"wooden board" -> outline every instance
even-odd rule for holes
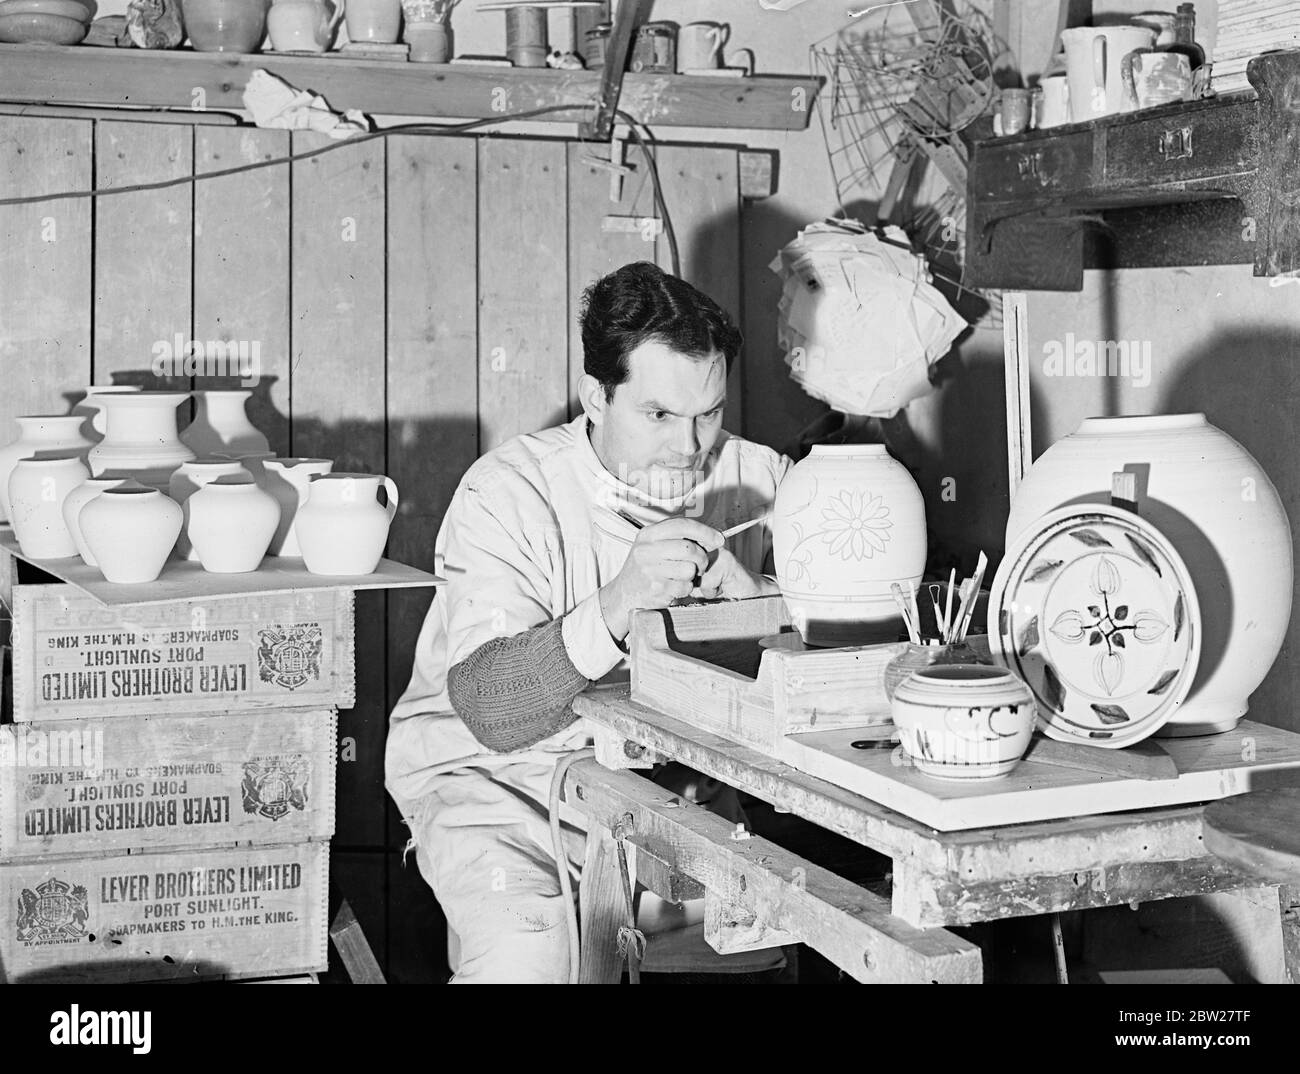
[[[265,976],[322,971],[327,963],[328,843],[315,842],[289,845],[89,857],[0,865],[0,975],[6,983],[65,982],[126,982]]]
[[[781,597],[764,597],[751,600],[716,602],[634,613],[630,637],[632,698],[690,723],[777,756],[784,736],[795,731],[840,726],[891,725],[890,708],[884,687],[884,668],[905,647],[900,644],[801,651],[759,647],[758,640],[790,628],[790,618]]]
[[[153,714],[164,708],[175,715],[292,708],[352,707],[355,695],[353,600],[346,590],[312,590],[220,600],[186,601],[122,608],[105,607],[81,591],[62,585],[19,585],[14,594],[14,719],[28,721]]]
[[[0,440],[7,444],[18,434],[13,419],[19,415],[68,413],[68,400],[65,393],[90,383],[91,204],[88,198],[0,207],[0,385]],[[49,123],[25,117],[4,117],[0,119],[0,174],[5,176],[5,196],[24,196],[87,188],[91,185],[93,126],[90,122]]]
[[[269,719],[260,713],[231,714],[220,718],[161,715],[0,726],[0,764],[7,776],[0,784],[0,861],[26,859],[239,844],[265,845],[328,839],[334,830],[335,714],[328,710],[286,712]]]
[[[169,560],[157,581],[141,584],[117,584],[106,582],[98,568],[87,567],[79,558],[38,560],[23,556],[11,530],[0,525],[0,555],[8,554],[24,561],[59,580],[76,586],[102,604],[110,606],[160,604],[184,600],[216,600],[220,598],[327,589],[358,590],[440,586],[446,579],[382,558],[376,571],[369,575],[331,576],[310,574],[299,557],[266,557],[257,571],[239,574],[213,574],[205,571],[198,562]]]
[[[254,386],[238,378],[200,377],[194,384],[199,389],[250,387],[255,391],[246,408],[251,421],[268,439],[271,450],[284,457],[289,453],[290,373],[289,168],[287,164],[199,182],[194,185],[194,340],[247,343],[256,360],[259,379]],[[203,127],[194,130],[196,174],[287,156],[291,137],[283,131]]]
[[[505,68],[489,65],[439,65],[435,74],[424,64],[350,58],[335,52],[309,58],[276,54],[240,55],[174,51],[146,54],[108,48],[0,45],[0,97],[12,101],[147,105],[192,109],[200,93],[205,109],[243,109],[242,93],[252,71],[260,68],[325,97],[334,108],[356,108],[372,114],[484,118],[551,105],[567,104],[580,106],[556,119],[571,122],[589,108],[600,84],[600,72]],[[626,73],[619,105],[656,129],[662,126],[733,127],[752,129],[806,130],[821,78],[770,76],[738,79]]]
[[[571,321],[565,267],[567,247],[566,220],[560,208],[565,204],[566,152],[563,144],[486,138],[479,143],[479,446],[484,453],[517,435],[535,432],[566,420],[568,413],[568,327]]]
[[[1300,768],[1300,735],[1244,720],[1234,733],[1162,742],[1179,769],[1179,778],[1159,780],[1113,777],[1025,760],[1003,779],[990,781],[945,781],[918,773],[901,748],[856,750],[849,743],[862,736],[853,727],[788,736],[780,745],[777,757],[803,771],[827,780],[942,831],[952,831],[1214,800],[1253,789],[1262,774],[1272,770]],[[1253,739],[1250,751],[1243,750],[1243,738]]]
[[[1206,849],[1247,875],[1287,884],[1300,884],[1300,786],[1256,791],[1250,795],[1230,797],[1207,807],[1204,824],[1204,840]]]

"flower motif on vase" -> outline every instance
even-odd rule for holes
[[[862,490],[844,490],[830,500],[829,505],[822,510],[823,526],[819,532],[823,542],[829,546],[829,555],[839,555],[844,561],[869,559],[879,552],[884,552],[893,524],[889,519],[890,511],[881,497]]]

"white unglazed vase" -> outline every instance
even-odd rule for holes
[[[773,540],[777,580],[796,626],[809,646],[837,646],[896,641],[903,623],[890,590],[893,582],[906,589],[919,582],[925,566],[927,543],[924,503],[918,487],[904,467],[890,457],[883,445],[813,446],[811,454],[788,471],[776,494],[773,517]]]
[[[103,386],[88,386],[82,399],[73,409],[73,413],[84,416],[85,422],[82,430],[92,444],[100,442],[104,436],[106,428],[106,421],[102,407],[98,400],[103,395],[133,393],[141,391],[140,386],[105,385]]]
[[[152,582],[159,576],[180,532],[182,521],[182,509],[156,488],[129,481],[120,486],[104,490],[81,509],[79,520],[83,537],[105,579],[112,583],[135,584]]]
[[[181,534],[176,543],[175,552],[178,558],[194,560],[199,559],[188,537],[189,511],[188,501],[200,488],[223,477],[234,477],[246,479],[250,476],[241,462],[223,457],[201,457],[181,464],[169,479],[168,496],[182,507],[184,521]]]
[[[333,461],[328,459],[295,457],[266,459],[263,464],[265,476],[264,487],[277,501],[280,507],[281,517],[269,548],[269,554],[277,556],[302,556],[294,525],[298,511],[307,500],[311,477],[331,472]]]
[[[80,414],[54,416],[50,415],[21,416],[15,419],[20,435],[0,451],[0,522],[11,520],[8,487],[9,477],[19,459],[31,457],[38,452],[55,452],[78,451],[84,456],[94,442],[83,435],[82,427],[85,419]]]
[[[90,449],[89,458],[92,473],[97,477],[108,471],[128,471],[137,481],[161,490],[166,490],[172,472],[182,463],[195,457],[195,453],[179,440],[176,408],[190,396],[188,392],[141,391],[132,393],[104,394],[96,400],[106,416],[105,439]]]
[[[280,508],[274,497],[261,488],[245,473],[242,477],[226,476],[204,485],[187,500],[188,517],[186,531],[195,552],[205,571],[212,573],[244,573],[256,570],[264,557],[280,518]]]
[[[93,554],[86,543],[80,525],[80,511],[91,501],[106,489],[120,487],[129,482],[143,488],[127,477],[106,475],[102,477],[91,477],[70,492],[64,500],[62,509],[63,517],[78,553],[86,564],[93,567],[97,566]]]
[[[54,559],[74,557],[78,554],[75,542],[64,520],[62,509],[65,498],[91,475],[81,455],[64,452],[41,452],[35,457],[18,460],[9,478],[8,485],[14,534],[24,554],[34,559]]]
[[[270,451],[267,439],[251,422],[246,412],[246,403],[253,394],[250,390],[223,390],[197,391],[193,393],[196,405],[194,419],[181,435],[181,440],[197,455],[225,454],[234,457]]]
[[[1176,737],[1230,731],[1247,712],[1249,695],[1259,686],[1280,652],[1290,620],[1293,583],[1293,557],[1290,525],[1278,491],[1253,457],[1235,440],[1209,423],[1202,413],[1086,419],[1076,432],[1055,443],[1033,464],[1013,499],[1007,527],[1007,546],[1046,513],[1065,504],[1109,503],[1112,472],[1127,471],[1138,473],[1138,512],[1168,539],[1188,567],[1201,608],[1205,610],[1198,671],[1190,695],[1156,735]]]
[[[1029,746],[1036,721],[1036,708],[1032,691],[1018,676],[1003,668],[975,665],[938,665],[912,672],[894,691],[890,709],[904,750],[919,771],[938,778],[954,780],[984,780],[1004,777],[1016,766]]]
[[[394,482],[386,476],[342,473],[328,473],[312,477],[307,501],[297,512],[295,527],[305,566],[310,573],[321,575],[363,575],[373,573],[379,564],[398,503],[398,491]],[[387,506],[379,504],[378,491],[381,486],[387,491]]]

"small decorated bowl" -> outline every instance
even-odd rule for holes
[[[984,780],[1004,777],[1015,767],[1029,746],[1037,715],[1031,690],[1020,678],[1002,667],[963,665],[936,665],[915,671],[896,688],[892,700],[892,714],[903,748],[920,772],[938,778],[956,780]]]

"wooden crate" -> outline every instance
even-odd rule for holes
[[[884,668],[905,645],[890,644],[811,651],[759,646],[760,639],[791,631],[791,619],[781,597],[708,603],[633,613],[631,633],[631,698],[694,725],[774,755],[786,734],[848,726],[890,726],[890,705],[884,690]]]
[[[234,713],[222,717],[136,716],[0,726],[0,861],[146,849],[155,850],[243,844],[280,844],[331,838],[335,820],[336,714],[331,710],[294,711],[268,719],[263,713]]]
[[[201,714],[288,708],[352,708],[355,698],[353,596],[348,590],[324,589],[109,608],[70,585],[14,585],[13,592],[13,713],[17,721],[50,720],[158,713]]]
[[[0,865],[0,978],[6,982],[120,982],[268,976],[324,970],[327,960],[328,843],[314,842],[280,846],[87,857]]]

